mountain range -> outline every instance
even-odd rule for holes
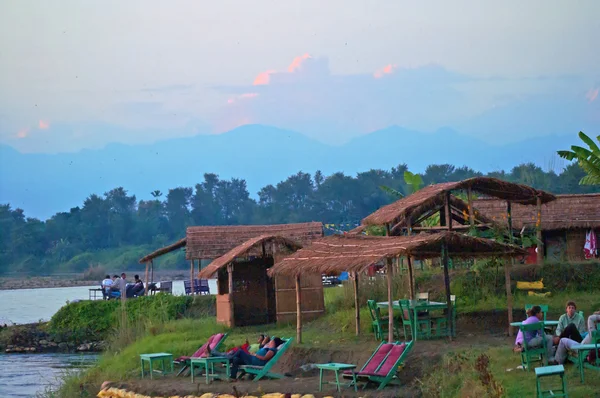
[[[406,162],[412,172],[423,172],[427,165],[448,163],[457,166],[467,166],[482,172],[504,169],[508,170],[521,163],[532,162],[546,169],[556,169],[565,164],[556,156],[556,150],[568,148],[578,140],[575,134],[531,139],[504,145],[491,145],[448,128],[429,133],[407,130],[396,125],[358,137],[342,145],[333,146],[309,138],[298,132],[262,125],[246,125],[222,134],[178,138],[142,145],[110,144],[101,149],[57,154],[21,153],[9,146],[0,145],[0,203],[10,203],[13,208],[19,207],[25,210],[27,216],[44,219],[59,211],[68,211],[71,207],[80,206],[85,198],[92,193],[101,194],[113,188],[122,186],[140,199],[149,199],[151,191],[158,189],[165,193],[171,188],[194,185],[203,180],[203,174],[209,172],[217,173],[222,179],[241,178],[246,179],[250,195],[254,196],[264,185],[276,183],[299,171],[310,172],[320,170],[326,175],[336,172],[343,172],[349,175],[375,168],[388,169]]]

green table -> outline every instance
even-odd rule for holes
[[[325,370],[334,371],[336,380],[335,382],[338,393],[341,391],[341,386],[339,380],[339,371],[350,370],[352,371],[352,384],[344,386],[348,386],[353,385],[356,393],[357,387],[356,374],[354,370],[357,366],[352,364],[334,363],[328,363],[324,364],[316,364],[316,367],[320,370],[319,383],[319,391],[322,391],[323,377],[323,371]]]
[[[230,364],[229,358],[225,357],[207,357],[203,358],[192,358],[190,362],[191,376],[192,383],[194,380],[194,367],[200,366],[205,368],[206,384],[210,383],[212,378],[218,378],[221,376],[214,372],[214,364],[225,364],[226,368],[226,376],[229,377],[230,371]]]
[[[154,371],[161,373],[163,375],[165,375],[174,372],[173,363],[173,358],[172,354],[168,353],[154,353],[150,354],[140,354],[141,364],[141,374],[144,379],[144,362],[148,362],[149,366],[150,377],[152,380]],[[162,370],[154,369],[154,363],[160,361]],[[165,365],[165,361],[167,362],[168,366]]]
[[[558,321],[553,321],[549,320],[551,321],[539,321],[544,323],[544,326],[552,327],[556,327],[558,325]],[[509,324],[511,325],[510,326],[516,327],[520,327],[523,323],[524,322],[513,322]]]
[[[409,308],[413,311],[413,315],[415,322],[413,322],[412,340],[415,341],[417,340],[417,326],[418,312],[424,311],[448,309],[448,304],[444,302],[440,302],[417,300],[409,300]],[[394,310],[402,310],[398,300],[392,302]],[[377,305],[381,308],[389,308],[389,302],[385,302],[378,302]],[[452,325],[452,330],[455,330],[456,325]],[[450,329],[448,327],[448,332]]]
[[[577,356],[576,363],[579,368],[580,374],[581,383],[584,383],[584,368],[588,367],[588,368],[596,370],[600,370],[600,368],[591,363],[587,363],[585,358],[587,353],[590,351],[597,350],[598,346],[595,344],[580,344],[569,348],[573,351],[577,351]]]

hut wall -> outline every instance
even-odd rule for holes
[[[267,269],[273,265],[273,261],[272,257],[263,258],[262,257],[251,260],[236,262],[234,265],[233,278],[233,293],[235,326],[241,326],[258,325],[270,323],[275,321],[275,302],[271,299],[274,288],[272,279],[267,276]]]
[[[561,262],[567,260],[567,252],[566,231],[562,230],[563,231],[548,231],[544,233],[544,243],[546,258],[546,260],[553,262]]]
[[[301,308],[303,321],[309,321],[317,318],[324,314],[325,309],[324,304],[324,295],[321,274],[317,275],[303,275],[300,280],[301,290]],[[292,323],[296,321],[296,296],[295,281],[293,277],[283,276],[277,276],[275,279],[275,284],[277,323]]]
[[[566,231],[566,256],[569,261],[581,261],[585,259],[583,250],[587,231],[584,229],[574,229]]]

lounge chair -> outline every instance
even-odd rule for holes
[[[274,379],[280,379],[284,377],[284,375],[270,372],[270,369],[277,363],[279,359],[285,352],[291,344],[294,338],[281,338],[285,342],[280,345],[277,349],[275,356],[268,361],[264,366],[246,365],[241,365],[239,368],[241,372],[241,377],[245,374],[249,374],[254,376],[253,381],[257,381],[264,377]]]
[[[412,349],[414,343],[410,340],[409,342],[381,343],[377,348],[373,354],[356,374],[357,381],[364,383],[363,388],[370,383],[378,383],[378,390],[382,390],[389,384],[400,384],[397,375],[399,365],[402,365],[406,357]],[[343,373],[343,377],[348,378],[352,378],[352,371],[347,371]]]
[[[227,338],[229,334],[225,333],[225,334],[220,333],[212,336],[208,339],[206,343],[199,348],[192,356],[182,356],[175,359],[173,363],[177,365],[182,365],[182,367],[177,374],[178,377],[180,375],[189,367],[191,358],[201,358],[207,356],[207,347],[210,346],[210,351],[218,351],[220,347]]]

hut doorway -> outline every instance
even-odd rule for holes
[[[217,299],[218,303],[220,298],[227,298],[231,309],[231,315],[235,313],[235,326],[247,326],[274,323],[276,319],[276,302],[274,281],[267,274],[267,270],[274,265],[273,257],[260,257],[252,259],[236,261],[233,265],[234,270],[232,274],[233,294],[229,294],[228,272],[224,269],[219,272],[218,281],[219,290]]]

